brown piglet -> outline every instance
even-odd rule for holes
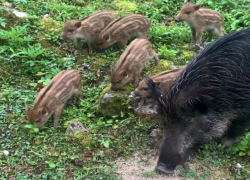
[[[155,63],[158,64],[159,60],[155,52],[152,48],[151,44],[148,40],[144,39],[134,39],[128,46],[124,52],[120,57],[116,65],[115,69],[113,69],[112,68],[110,82],[111,80],[111,90],[117,90],[119,89],[133,79],[134,80],[134,84],[135,86],[138,84],[140,76],[146,64],[146,60],[154,58],[155,59]]]
[[[53,113],[54,121],[54,127],[57,128],[59,119],[61,115],[63,108],[64,105],[70,97],[74,94],[78,94],[81,100],[84,97],[83,92],[81,88],[81,78],[82,74],[80,71],[76,70],[63,70],[56,75],[43,89],[41,89],[35,99],[33,108],[27,105],[26,106],[26,112],[27,118],[30,123],[35,124],[39,127],[43,126],[51,116]]]
[[[176,69],[162,72],[151,77],[151,78],[156,85],[164,92],[166,92],[171,85],[180,75],[183,71],[185,67],[186,66]],[[135,91],[131,92],[131,97],[136,98],[146,98],[151,96],[151,92],[145,80],[141,80],[139,84]]]
[[[124,47],[132,37],[142,38],[147,39],[148,35],[148,31],[151,25],[151,23],[145,16],[138,14],[131,14],[126,16],[125,16],[111,22],[99,35],[93,44],[95,44],[95,48],[99,50],[102,50],[107,48],[117,43],[120,47]]]
[[[108,24],[114,20],[115,20],[115,17],[113,13],[109,12],[102,11],[98,11],[84,18],[76,20],[70,20],[64,19],[65,21],[62,34],[60,38],[61,39],[67,42],[69,42],[73,40],[75,40],[77,49],[80,49],[81,45],[81,39],[84,39],[88,41],[89,51],[90,55],[93,51],[93,48],[92,43],[96,37]]]
[[[192,35],[192,43],[196,43],[196,46],[201,48],[202,40],[202,36],[205,30],[209,35],[209,38],[205,41],[211,41],[213,36],[214,35],[221,36],[225,35],[223,33],[223,27],[224,21],[222,15],[217,11],[211,9],[203,8],[202,9],[202,5],[198,4],[194,4],[190,3],[189,4],[187,0],[185,0],[183,5],[179,13],[175,18],[175,21],[180,22],[185,21],[190,27]]]

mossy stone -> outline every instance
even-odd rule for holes
[[[130,13],[133,13],[136,8],[136,6],[137,6],[135,2],[128,1],[124,0],[120,1],[116,0],[115,2],[114,0],[114,4],[118,10],[121,10],[119,11],[127,14]]]
[[[150,75],[154,75],[160,73],[164,71],[171,70],[173,70],[175,67],[172,61],[161,59],[158,65],[153,67],[154,68],[149,68],[148,70]]]
[[[21,24],[24,20],[25,19],[16,17],[14,13],[7,11],[3,9],[1,9],[0,12],[0,17],[6,19],[5,22],[6,23],[5,27],[4,27],[0,25],[0,28],[6,30],[8,30],[15,26],[21,25]]]
[[[106,87],[101,94],[99,102],[97,106],[97,111],[106,116],[120,115],[122,111],[124,113],[128,111],[129,111],[128,106],[131,104],[129,96],[131,91],[132,91],[135,89],[132,85],[131,83],[127,84],[128,85],[123,86],[121,90],[115,91],[110,90],[111,84]],[[110,95],[110,98],[106,98],[104,97],[108,95]]]

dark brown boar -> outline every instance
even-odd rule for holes
[[[239,136],[243,134],[250,125],[250,52],[250,27],[239,31],[228,34],[216,40],[212,43],[208,45],[195,57],[191,60],[179,77],[165,93],[162,93],[149,77],[146,80],[148,85],[151,90],[152,94],[159,103],[158,113],[163,121],[164,125],[165,133],[164,139],[160,149],[160,153],[158,163],[156,169],[162,172],[169,173],[173,173],[177,165],[182,164],[186,161],[192,150],[212,140],[223,137],[222,144],[223,147],[229,146],[236,142]]]

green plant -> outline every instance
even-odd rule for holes
[[[230,151],[234,154],[236,154],[240,156],[250,156],[250,132],[248,133],[247,133],[241,141],[237,143],[232,147],[231,146]]]
[[[174,50],[169,50],[166,45],[162,46],[161,46],[158,53],[157,54],[159,57],[167,59],[173,57],[175,57],[178,51]]]

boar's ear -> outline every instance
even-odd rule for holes
[[[48,112],[46,108],[42,108],[39,110],[39,114],[44,115],[48,114]]]
[[[123,71],[120,73],[124,78],[128,76],[127,71]]]
[[[199,10],[202,6],[202,4],[196,4],[195,6],[194,4],[194,9],[195,11]]]
[[[81,26],[81,21],[79,21],[75,23],[75,27],[80,28]]]
[[[185,103],[182,107],[181,109],[183,113],[187,116],[192,117],[197,116],[195,115],[199,114],[201,115],[206,113],[207,112],[207,108],[206,104],[201,100],[203,99],[195,98],[197,99],[190,100]]]
[[[184,4],[188,3],[188,0],[184,0]]]
[[[63,17],[64,22],[67,22],[69,20],[67,18]]]

